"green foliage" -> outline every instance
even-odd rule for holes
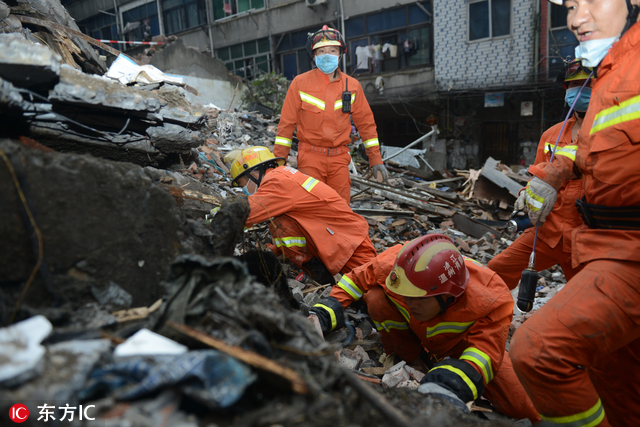
[[[288,88],[289,82],[284,76],[272,72],[262,74],[256,77],[248,86],[248,90],[244,94],[242,100],[245,104],[249,104],[253,102],[257,102],[274,110],[275,114],[280,114]]]

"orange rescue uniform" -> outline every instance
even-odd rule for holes
[[[573,264],[584,263],[584,268],[559,292],[517,330],[510,349],[516,372],[543,419],[558,425],[589,426],[625,426],[640,425],[640,332],[640,227],[623,230],[587,227],[583,225],[574,230],[572,244]],[[597,70],[597,79],[594,83],[590,103],[580,134],[575,165],[583,177],[586,203],[609,207],[640,207],[640,53],[640,25],[636,23],[611,48]],[[572,174],[574,165],[570,158],[559,156],[551,163],[545,163],[529,168],[531,173],[558,189]],[[640,220],[637,215],[632,215],[631,222]]]
[[[273,152],[274,156],[287,158],[291,147],[294,129],[297,129],[298,147],[297,167],[300,171],[325,183],[334,189],[349,203],[351,181],[348,167],[351,160],[349,147],[352,119],[359,132],[366,150],[370,166],[382,164],[376,126],[372,112],[359,82],[338,70],[338,78],[331,83],[329,77],[317,68],[295,77],[290,86],[283,105]],[[351,114],[342,112],[342,93],[348,89],[351,94]]]
[[[299,267],[314,256],[322,261],[332,275],[342,272],[346,273],[377,255],[368,233],[369,225],[363,217],[353,212],[347,203],[332,189],[315,178],[306,175],[291,167],[281,166],[267,171],[256,193],[248,197],[251,210],[246,223],[247,227],[272,219],[271,228],[273,238],[277,247],[281,251]]]
[[[514,306],[512,296],[501,279],[492,271],[472,259],[464,259],[470,275],[469,284],[464,294],[456,299],[445,312],[426,322],[416,320],[411,314],[403,297],[388,290],[384,281],[392,270],[402,245],[396,245],[342,277],[338,285],[333,287],[330,296],[336,298],[345,309],[354,301],[364,297],[370,315],[379,332],[387,354],[394,353],[408,362],[413,362],[424,348],[438,360],[449,357],[466,361],[481,375],[486,386],[484,396],[490,400],[499,412],[514,418],[528,418],[533,421],[540,419],[514,372],[505,348]]]
[[[558,192],[557,200],[552,211],[538,230],[538,240],[536,244],[536,270],[542,271],[559,263],[568,282],[581,268],[573,268],[571,260],[571,232],[583,223],[575,207],[575,201],[583,196],[582,181],[578,179],[565,181]],[[523,270],[527,266],[533,247],[535,228],[529,228],[522,233],[507,249],[489,261],[488,267],[500,275],[511,291],[517,286]],[[563,123],[558,123],[543,133],[538,147],[534,165],[544,162],[548,162],[562,127]],[[562,136],[558,142],[555,156],[564,156],[574,161],[578,144],[571,141],[572,129],[576,122],[575,118],[571,117],[567,122]]]

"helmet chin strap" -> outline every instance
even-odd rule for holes
[[[456,298],[450,297],[446,302],[442,296],[443,295],[436,295],[435,297],[437,302],[439,303],[441,309],[439,313],[437,314],[439,315],[443,314],[450,305],[455,299]]]

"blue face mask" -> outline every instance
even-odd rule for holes
[[[335,55],[329,54],[324,54],[320,55],[315,55],[315,61],[316,65],[323,73],[328,74],[332,73],[338,68],[339,62],[340,57]]]
[[[590,40],[582,42],[575,48],[575,58],[581,60],[583,66],[592,68],[597,67],[607,54],[613,43],[617,41],[620,37],[610,37],[612,38]]]
[[[576,98],[581,88],[577,86],[566,89],[565,100],[570,107],[573,106],[574,111],[582,112],[586,111],[588,107],[590,99],[591,93],[591,87],[585,87],[580,94],[580,96],[575,104]]]

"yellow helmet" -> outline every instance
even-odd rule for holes
[[[242,150],[235,150],[226,155],[224,159],[232,162],[230,169],[233,186],[238,186],[237,179],[242,176],[248,174],[257,168],[261,167],[262,171],[272,167],[282,166],[286,163],[286,159],[279,157],[275,157],[268,148],[260,146],[255,146]],[[259,180],[259,182],[262,178],[262,173]]]

